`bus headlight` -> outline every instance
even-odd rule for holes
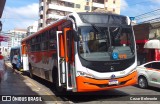
[[[77,71],[78,76],[82,76],[87,77],[94,78],[94,76],[88,73],[80,71]]]

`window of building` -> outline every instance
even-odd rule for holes
[[[104,0],[93,0],[93,2],[104,4]]]
[[[115,2],[117,1],[113,0],[113,4],[117,3]]]
[[[80,8],[80,4],[76,4],[76,8]]]
[[[40,19],[43,19],[43,15],[40,15]]]
[[[115,12],[115,9],[113,9],[113,12]]]
[[[99,0],[93,0],[93,2],[97,2]]]
[[[39,9],[39,11],[43,10],[43,6],[42,5]]]
[[[97,8],[98,7],[92,7],[92,11],[95,11]]]
[[[86,5],[89,5],[89,2],[86,2]]]
[[[41,23],[39,23],[39,27],[42,27],[44,25]]]
[[[90,6],[85,6],[85,10],[88,11],[90,11]]]

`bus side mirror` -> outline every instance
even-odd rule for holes
[[[66,35],[67,40],[66,38],[67,42],[67,56],[69,61],[73,60],[72,59],[73,49],[73,42],[74,44],[73,40],[75,40],[75,39],[74,35],[75,37],[74,33],[75,34],[73,30],[68,30],[66,33],[67,37]]]
[[[79,39],[77,32],[74,30],[70,30],[66,32],[70,32],[69,33],[74,39],[74,41],[79,41],[80,37]]]

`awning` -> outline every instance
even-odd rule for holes
[[[3,41],[8,41],[9,37],[4,36],[0,35],[0,42]]]
[[[144,48],[153,49],[160,49],[160,40],[154,39],[155,40],[151,40],[147,41],[144,45]]]

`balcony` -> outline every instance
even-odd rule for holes
[[[39,15],[43,15],[43,11],[42,9],[39,13]]]
[[[93,6],[92,4],[93,7],[104,8],[104,4],[93,2]]]
[[[58,18],[51,18],[46,20],[46,25],[49,25],[58,20]]]
[[[75,9],[71,7],[67,7],[59,5],[53,4],[49,4],[48,7],[48,9],[60,10],[61,11],[73,12],[74,10]]]
[[[62,1],[74,3],[74,0],[60,0],[58,1]]]
[[[54,18],[55,19],[59,19],[65,17],[60,15],[54,14],[48,14],[47,17],[47,19]]]
[[[39,3],[39,7],[44,6],[44,2],[40,2],[42,3]]]

